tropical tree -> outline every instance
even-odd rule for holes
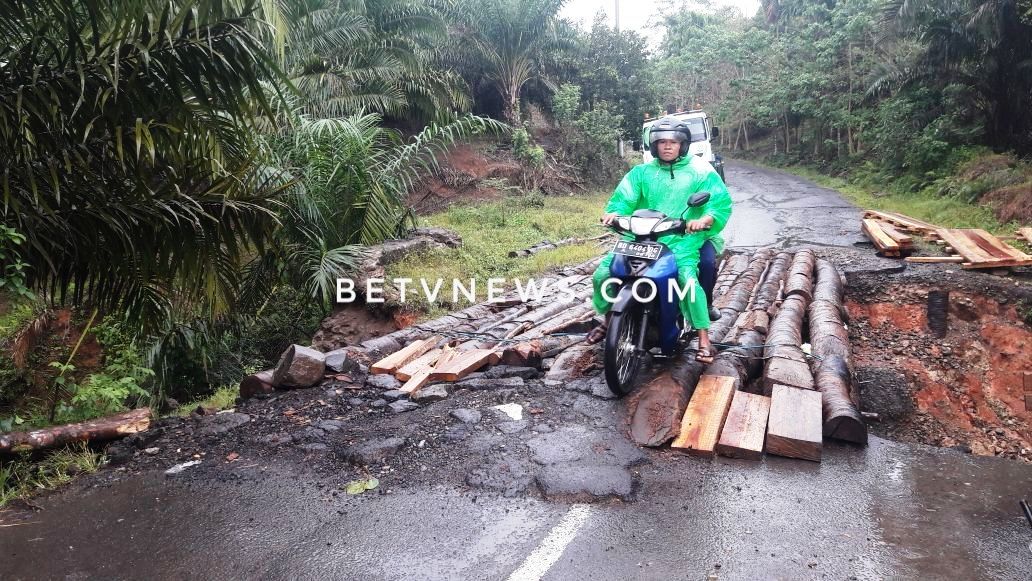
[[[501,99],[503,120],[513,125],[519,122],[521,92],[529,82],[538,81],[553,91],[557,85],[547,72],[555,62],[557,54],[569,48],[573,34],[557,15],[566,0],[460,0],[454,13],[457,19],[458,38],[450,57],[457,65],[471,71],[472,78],[489,84]]]
[[[0,210],[4,224],[25,236],[20,259],[26,264],[27,284],[45,297],[121,310],[136,321],[155,323],[177,304],[203,304],[211,315],[226,312],[234,302],[242,263],[271,240],[279,204],[275,197],[289,181],[261,163],[263,144],[254,138],[260,121],[271,110],[266,84],[279,76],[255,32],[261,25],[252,18],[254,3],[225,0],[14,0],[0,4],[0,157],[4,159],[0,182],[5,202]]]

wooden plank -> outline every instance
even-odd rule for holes
[[[864,218],[872,218],[891,223],[905,230],[924,235],[933,232],[940,227],[902,214],[891,212],[883,212],[872,210],[867,210],[864,214]]]
[[[960,256],[911,256],[904,259],[906,262],[915,263],[962,263],[966,261],[966,259]]]
[[[1028,243],[1032,244],[1032,227],[1022,227],[1015,233],[1020,237],[1024,239]]]
[[[877,220],[871,219],[864,219],[862,222],[862,230],[867,236],[878,250],[886,253],[891,252],[899,253],[901,247],[882,230]]]
[[[394,374],[396,378],[403,382],[407,381],[417,372],[425,367],[431,367],[435,364],[442,353],[444,349],[433,349],[422,355],[401,367]]]
[[[734,378],[720,376],[702,375],[682,417],[680,433],[671,446],[677,449],[682,449],[693,455],[714,456],[715,448],[734,394]]]
[[[903,233],[896,229],[892,224],[885,222],[880,222],[879,225],[882,231],[895,241],[902,248],[913,246],[913,237]]]
[[[998,258],[1004,259],[1021,260],[1027,260],[1032,259],[1030,256],[1022,252],[999,239],[993,235],[981,229],[970,229],[964,231],[966,235],[980,247],[988,253]]]
[[[1006,244],[997,239],[995,244],[987,239],[982,233],[988,234],[983,231],[972,229],[964,229],[960,232],[984,252],[996,259],[1010,260],[1011,259],[1020,259],[1024,256],[1016,256],[997,245],[1000,244]]]
[[[767,431],[766,449],[768,453],[787,457],[805,459],[819,462],[821,458],[822,442],[822,397],[820,392],[800,389],[778,384],[773,387]]]
[[[373,364],[370,368],[370,373],[377,374],[394,373],[401,367],[429,351],[442,339],[438,336],[434,336],[424,340],[417,340],[405,347]]]
[[[456,351],[450,347],[445,346],[436,362],[437,363],[425,365],[414,373],[399,389],[402,393],[411,394],[417,391],[430,382],[430,376],[435,368],[440,368],[448,364],[456,356]]]
[[[725,456],[757,460],[762,457],[764,443],[770,406],[770,398],[742,391],[736,391],[733,398],[719,441],[716,446],[716,452]]]
[[[985,252],[974,243],[965,235],[961,231],[948,229],[940,229],[936,231],[938,236],[954,249],[969,262],[975,263],[986,262],[992,262],[997,259]]]
[[[444,366],[436,369],[430,373],[429,380],[456,381],[488,364],[495,352],[491,349],[475,349],[458,354],[454,359]]]

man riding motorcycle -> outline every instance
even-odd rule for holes
[[[624,176],[607,205],[600,221],[608,226],[617,216],[632,214],[637,209],[651,209],[677,218],[684,214],[691,194],[704,191],[711,193],[709,201],[701,207],[687,210],[687,233],[667,235],[658,239],[675,254],[678,270],[678,283],[682,289],[689,289],[679,304],[681,313],[699,333],[699,349],[697,360],[711,362],[714,354],[708,333],[710,322],[719,318],[719,312],[712,308],[712,294],[716,276],[716,256],[723,251],[724,240],[720,235],[731,214],[731,198],[722,180],[710,164],[698,157],[689,155],[690,131],[687,125],[674,117],[670,116],[661,119],[652,126],[649,136],[650,150],[654,158],[651,162],[634,167]],[[602,283],[610,277],[610,266],[614,256],[610,253],[602,261],[593,276],[594,289],[593,302],[599,314],[607,314],[612,305],[602,296]],[[591,331],[586,339],[587,343],[596,343],[604,339],[609,319],[608,314],[605,323]]]

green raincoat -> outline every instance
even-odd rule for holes
[[[685,210],[692,194],[703,191],[711,192],[710,200],[702,207],[689,209],[685,217],[686,221],[699,219],[706,215],[712,216],[714,221],[710,230],[682,235],[678,234],[667,235],[659,238],[675,255],[679,272],[678,281],[681,288],[694,287],[694,293],[688,292],[680,302],[680,310],[696,329],[708,329],[710,325],[705,294],[697,280],[700,249],[707,239],[712,241],[718,256],[723,250],[724,242],[720,234],[731,215],[731,198],[722,180],[709,163],[694,155],[688,155],[672,164],[665,163],[656,158],[648,164],[638,165],[625,175],[605,208],[605,212],[628,216],[638,209],[650,209],[678,218]],[[613,257],[612,252],[603,259],[593,276],[594,290],[593,302],[597,312],[605,314],[612,305],[601,296],[601,285],[610,275],[610,267]],[[611,296],[616,291],[608,290]],[[664,294],[667,289],[658,289]]]

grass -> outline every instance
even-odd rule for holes
[[[103,455],[92,450],[83,442],[49,453],[43,460],[33,461],[24,456],[16,460],[0,462],[0,509],[15,499],[27,499],[40,492],[55,489],[72,481],[78,475],[92,473],[98,470],[103,462]]]
[[[226,385],[221,387],[213,394],[203,399],[197,400],[181,406],[176,410],[175,414],[183,417],[187,416],[199,407],[220,410],[228,409],[234,406],[237,398],[239,394],[238,387],[231,385]]]
[[[406,257],[388,268],[386,278],[426,279],[431,288],[438,277],[444,280],[438,300],[432,305],[427,302],[417,282],[409,286],[411,293],[406,300],[407,308],[434,316],[442,314],[464,305],[465,300],[460,293],[458,304],[452,302],[451,281],[455,279],[468,282],[471,278],[476,280],[478,299],[487,297],[486,283],[488,278],[505,278],[507,290],[512,288],[512,280],[538,276],[560,266],[581,263],[603,253],[594,240],[585,244],[564,246],[523,258],[508,258],[508,252],[529,247],[546,239],[552,241],[573,237],[588,238],[606,233],[598,221],[604,207],[610,196],[609,191],[584,195],[543,197],[539,195],[514,196],[495,202],[456,206],[423,219],[424,225],[447,228],[456,231],[462,236],[463,246],[456,249],[436,249]]]

